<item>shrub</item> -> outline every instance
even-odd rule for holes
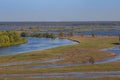
[[[90,34],[92,35],[90,36],[95,37],[95,34],[93,33]]]
[[[88,63],[94,64],[95,63],[95,59],[92,57],[90,57],[88,61],[90,62]]]

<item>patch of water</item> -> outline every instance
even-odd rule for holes
[[[55,62],[60,61],[65,59],[61,58],[60,59],[56,59],[48,60],[44,60],[32,61],[23,61],[17,62],[5,63],[7,64],[4,63],[0,64],[0,66],[6,66],[19,65],[26,64],[30,64],[43,63]]]
[[[106,63],[111,62],[120,61],[120,46],[116,46],[111,48],[102,49],[102,51],[106,51],[111,52],[115,54],[117,55],[115,56],[114,57],[103,60],[96,62],[96,64]]]
[[[49,73],[45,73],[31,74],[10,74],[4,75],[6,74],[0,74],[0,76],[5,77],[10,77],[25,78],[95,78],[110,77],[119,77],[120,75],[120,71],[105,71],[101,72],[59,72]]]
[[[55,68],[64,67],[75,66],[79,66],[81,64],[52,64],[48,65],[42,65],[34,66],[22,67],[24,69],[28,69],[41,68]]]

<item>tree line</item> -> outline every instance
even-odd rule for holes
[[[45,32],[47,33],[33,33],[29,34],[28,32],[22,32],[21,35],[23,37],[33,37],[46,38],[52,38],[61,37],[70,36],[74,36],[74,31],[70,31],[69,34],[66,34],[65,31],[61,30],[58,34],[51,33]]]
[[[20,33],[16,31],[0,31],[0,47],[5,47],[15,45],[21,44],[27,42],[27,40],[26,39],[21,37]]]
[[[22,32],[21,35],[23,37],[33,37],[46,38],[56,38],[56,35],[52,33],[35,33],[29,34],[26,32]]]

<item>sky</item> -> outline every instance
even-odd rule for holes
[[[0,0],[0,21],[120,21],[120,0]]]

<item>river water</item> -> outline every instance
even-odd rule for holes
[[[113,62],[120,61],[120,46],[116,46],[111,48],[102,49],[102,51],[106,51],[110,52],[114,54],[116,54],[116,56],[114,56],[114,57],[103,60],[96,62],[97,64],[104,63]]]
[[[67,39],[63,39],[55,38],[57,39],[45,38],[37,38],[27,37],[26,39],[29,41],[27,43],[15,46],[6,47],[2,48],[0,48],[0,55],[5,55],[16,54],[21,53],[34,51],[47,49],[56,47],[61,46],[69,45],[73,44],[77,44],[78,43]]]

